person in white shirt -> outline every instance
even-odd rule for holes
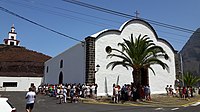
[[[119,96],[120,86],[115,86],[114,88],[115,94],[114,99],[114,103],[119,103]]]
[[[94,83],[91,87],[92,91],[92,96],[91,94],[92,98],[95,98],[95,85]]]
[[[66,87],[64,87],[63,92],[64,99],[64,103],[66,103],[67,99],[67,91]]]
[[[29,93],[28,91],[25,97],[27,99],[26,104],[26,110],[27,112],[31,112],[34,106],[36,96],[36,92],[35,94],[34,90],[31,89],[33,88],[29,88]]]

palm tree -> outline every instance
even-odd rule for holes
[[[167,69],[168,67],[168,65],[160,60],[159,57],[163,57],[167,60],[168,59],[168,55],[165,52],[162,47],[155,45],[153,42],[147,35],[141,36],[141,34],[134,40],[133,36],[131,33],[130,42],[129,40],[123,39],[125,41],[122,43],[118,43],[118,47],[119,45],[122,49],[123,50],[114,49],[116,48],[111,48],[110,52],[111,53],[106,56],[112,58],[112,57],[116,57],[122,60],[119,60],[110,62],[107,66],[108,69],[111,66],[112,71],[117,65],[121,65],[124,67],[128,69],[129,67],[133,69],[132,73],[133,79],[134,84],[137,86],[142,85],[140,84],[144,85],[148,84],[147,79],[146,81],[142,83],[142,80],[144,80],[144,77],[142,77],[142,76],[145,70],[146,72],[146,76],[145,78],[148,78],[148,69],[150,69],[154,74],[155,76],[155,73],[151,65],[157,64],[161,66],[162,66],[163,69]]]
[[[184,74],[183,79],[185,86],[189,86],[192,87],[196,85],[194,84],[196,84],[200,81],[200,77],[194,76],[192,72],[187,72],[185,73]]]

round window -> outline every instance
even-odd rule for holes
[[[170,57],[166,54],[165,53],[164,57],[167,61],[169,58]]]
[[[112,48],[109,46],[107,46],[106,49],[105,49],[108,54],[110,54],[112,52]]]

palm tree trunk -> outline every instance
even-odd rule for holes
[[[141,98],[140,94],[141,80],[141,70],[139,69],[135,69],[135,71],[134,69],[132,73],[133,75],[134,85],[135,85],[137,90],[135,91],[137,92],[136,99],[140,99]]]
[[[141,71],[141,85],[145,86],[148,85],[149,85],[149,80],[148,69],[146,68],[142,68]]]
[[[137,87],[141,85],[141,71],[139,70],[133,70],[132,72],[133,78],[133,82],[135,85]]]

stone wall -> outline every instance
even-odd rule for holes
[[[85,40],[86,44],[86,73],[85,82],[87,85],[91,85],[95,83],[95,38],[91,37],[87,37]]]

